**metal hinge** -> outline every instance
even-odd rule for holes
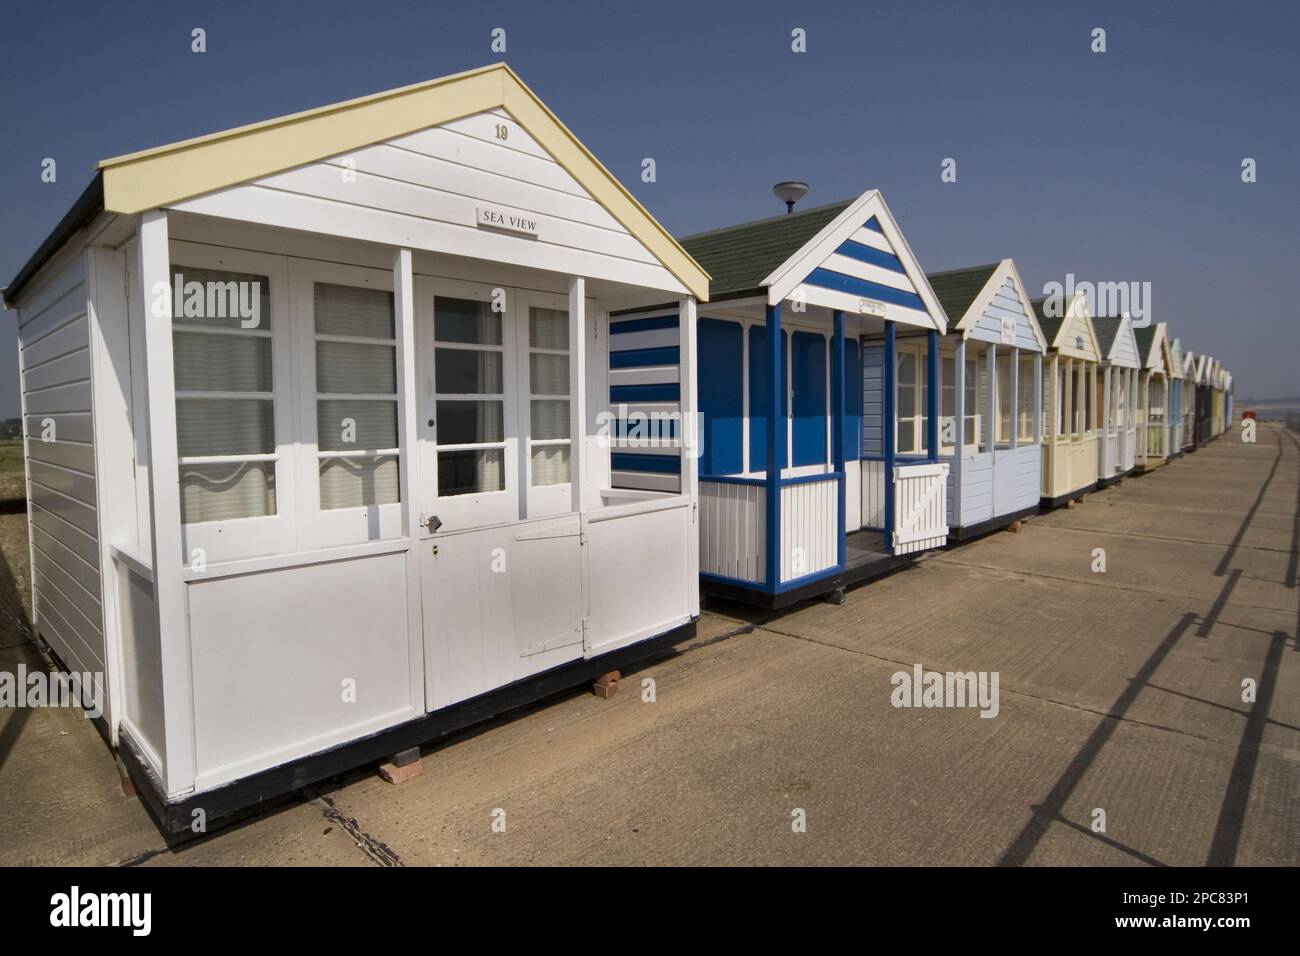
[[[591,644],[590,629],[590,621],[589,617],[584,617],[581,622],[582,644],[584,652],[590,652],[592,648]]]

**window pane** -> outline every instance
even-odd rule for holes
[[[323,393],[396,394],[395,360],[395,348],[389,345],[373,345],[319,341],[317,345],[317,391]]]
[[[180,469],[181,520],[185,524],[273,515],[276,511],[274,462],[253,462],[249,463],[223,463],[181,464]]]
[[[442,497],[458,495],[499,491],[504,488],[503,449],[480,449],[476,450],[438,451],[438,494]]]
[[[270,285],[267,276],[176,265],[172,267],[173,285],[173,319],[175,324],[227,328],[243,328],[269,330],[271,326]],[[179,309],[175,290],[178,282],[182,282]]]
[[[435,340],[439,342],[497,345],[502,344],[501,325],[501,314],[492,312],[488,303],[439,296],[435,298]]]
[[[273,407],[271,399],[197,399],[177,398],[177,413],[178,454],[182,457],[197,457],[227,455],[266,454],[275,452]]]
[[[272,344],[270,338],[263,336],[190,333],[178,331],[173,334],[175,389],[182,391],[272,392],[273,388],[272,373]]]
[[[570,438],[570,404],[568,399],[561,400],[534,400],[531,404],[531,425],[530,434],[532,439],[539,440]]]
[[[558,355],[546,353],[533,353],[529,355],[530,365],[530,390],[532,394],[547,395],[569,395],[569,357],[565,355]]]
[[[913,353],[904,351],[898,354],[898,382],[900,386],[904,384],[915,384],[916,380],[916,361]]]
[[[451,348],[438,348],[435,353],[435,374],[437,392],[444,394],[499,394],[503,392],[502,356],[500,352],[457,349]]]
[[[568,350],[569,323],[567,311],[531,307],[529,311],[529,341],[532,348]]]
[[[955,360],[951,358],[941,358],[941,415],[950,417],[955,414]]]
[[[394,310],[392,293],[381,290],[323,283],[315,283],[314,290],[315,331],[321,334],[345,335],[383,339],[394,339]]]
[[[503,413],[503,404],[500,400],[470,401],[441,400],[437,402],[437,442],[444,445],[496,442],[504,440]]]
[[[998,428],[997,441],[1006,443],[1010,441],[1012,367],[1010,355],[1002,355],[997,357],[997,367],[996,374],[997,378]]]
[[[900,383],[897,393],[897,415],[901,418],[912,418],[916,413],[916,397],[914,384],[907,385]]]
[[[1017,396],[1018,408],[1018,441],[1033,441],[1033,413],[1035,384],[1034,363],[1032,359],[1025,359],[1021,358]]]
[[[321,510],[390,504],[400,501],[398,460],[395,455],[373,458],[325,458],[319,462]]]
[[[566,483],[570,480],[570,450],[568,445],[533,447],[531,461],[532,485],[536,487]]]
[[[897,451],[906,453],[914,450],[914,419],[905,419],[899,421],[897,427]]]
[[[1093,397],[1092,386],[1092,375],[1085,373],[1083,374],[1084,382],[1084,430],[1088,431],[1092,429],[1092,401]]]
[[[398,446],[397,422],[397,405],[395,401],[374,401],[329,399],[317,401],[317,445],[322,450],[387,450]]]

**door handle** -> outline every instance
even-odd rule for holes
[[[441,527],[443,523],[437,515],[430,515],[425,521],[425,525],[429,533],[436,533]]]

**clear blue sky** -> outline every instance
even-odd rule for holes
[[[1236,373],[1238,396],[1296,394],[1300,337],[1296,313],[1300,236],[1300,59],[1295,46],[1300,6],[1293,2],[1038,2],[650,3],[246,2],[80,4],[7,0],[3,20],[7,48],[0,69],[0,112],[7,126],[0,161],[0,282],[7,282],[76,198],[99,159],[502,60],[489,47],[493,27],[507,30],[506,60],[659,220],[678,235],[779,212],[770,184],[789,177],[810,181],[809,206],[881,188],[925,269],[936,270],[1013,257],[1032,292],[1070,272],[1083,279],[1151,281],[1154,320],[1167,320],[1188,349],[1215,353]],[[14,317],[0,315],[0,417],[18,414]],[[208,53],[190,53],[190,30],[207,30]],[[1258,183],[1241,183],[1242,157],[1258,161]],[[790,52],[790,30],[807,30],[808,53]],[[58,183],[40,182],[44,157],[58,160]],[[640,162],[656,158],[658,182],[640,182]],[[957,159],[957,183],[940,182],[943,158]],[[1094,27],[1107,30],[1107,53],[1089,51]]]

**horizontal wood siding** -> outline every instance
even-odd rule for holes
[[[77,255],[59,266],[19,303],[18,318],[32,559],[33,600],[37,630],[70,669],[103,673],[105,649],[92,413],[87,279],[83,256]]]
[[[1017,293],[1013,281],[1008,277],[983,311],[970,332],[971,338],[998,344],[1008,348],[1016,348],[1035,352],[1039,351],[1039,346],[1025,306]],[[1004,319],[1014,324],[1013,342],[1005,343],[1002,336],[1002,324]]]
[[[644,286],[682,294],[686,290],[661,262],[503,109],[482,113],[174,204],[177,210],[366,240]],[[536,223],[535,235],[477,226],[480,206],[522,214]]]
[[[660,310],[614,316],[609,320],[608,353],[609,380],[608,407],[614,422],[645,420],[647,429],[657,416],[678,416],[680,411],[680,342],[677,310]],[[612,436],[609,447],[611,458],[611,488],[674,492],[680,489],[681,454],[679,434],[653,431],[648,437],[666,439],[667,445],[649,446],[643,441]]]
[[[990,453],[984,452],[963,459],[961,465],[962,500],[961,505],[962,522],[964,526],[971,526],[990,519],[994,516],[994,466],[993,457]]]
[[[869,456],[883,456],[883,379],[884,347],[878,346],[863,346],[862,351],[863,381],[863,408],[862,431],[863,436],[862,453]],[[866,514],[864,510],[864,524],[866,524]]]

